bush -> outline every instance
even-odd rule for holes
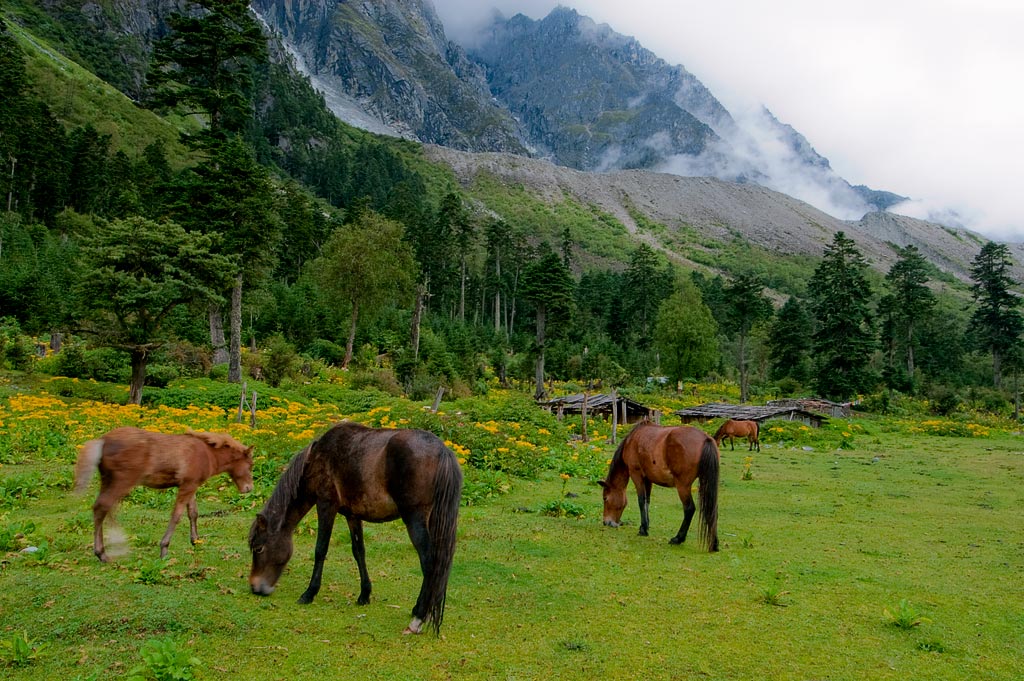
[[[942,416],[947,416],[955,411],[960,407],[962,400],[952,389],[945,385],[935,386],[930,393],[928,398],[931,406],[931,411],[935,414]]]
[[[173,381],[179,378],[180,374],[176,367],[162,364],[154,364],[147,367],[145,381],[145,385],[155,387],[163,388]]]
[[[373,369],[355,370],[351,372],[348,381],[352,389],[357,390],[372,388],[396,397],[401,396],[403,392],[395,374],[391,369],[382,368],[380,369]]]
[[[35,353],[35,344],[33,340],[22,333],[17,321],[11,317],[1,317],[0,322],[0,368],[9,368],[22,371],[32,371]]]
[[[289,378],[294,379],[298,374],[298,370],[301,362],[295,347],[288,342],[280,333],[268,338],[267,346],[262,352],[262,366],[264,379],[273,387],[279,387],[284,379]]]
[[[310,345],[307,350],[307,354],[313,358],[321,360],[330,365],[339,366],[342,364],[345,354],[345,348],[331,341],[324,339],[316,339]]]

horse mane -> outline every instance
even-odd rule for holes
[[[279,526],[286,516],[287,510],[291,502],[297,496],[299,487],[303,478],[306,459],[312,444],[299,452],[292,458],[264,506],[261,512],[269,524]]]
[[[728,424],[730,420],[727,420],[721,424],[712,437],[718,442],[719,437],[723,435],[725,428],[726,424]]]
[[[248,447],[235,439],[231,435],[224,433],[200,432],[188,429],[185,434],[201,440],[213,448],[227,447],[243,453]]]

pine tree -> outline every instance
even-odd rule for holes
[[[725,331],[736,336],[738,341],[737,358],[740,380],[740,400],[745,403],[749,396],[749,375],[747,363],[747,344],[751,331],[755,325],[769,318],[772,314],[771,302],[763,295],[764,286],[760,279],[753,275],[741,274],[725,287],[726,320]]]
[[[777,379],[789,377],[803,384],[810,375],[810,366],[809,353],[811,348],[813,328],[805,307],[796,297],[790,297],[779,311],[770,328],[768,342],[772,378]]]
[[[978,347],[991,353],[993,360],[993,383],[996,388],[1000,388],[1001,380],[1002,359],[1019,343],[1024,323],[1021,316],[1019,298],[1009,289],[1012,282],[1008,272],[1012,261],[1007,246],[988,241],[983,247],[972,263],[971,276],[973,281],[972,292],[976,307],[971,319],[971,333]]]
[[[672,283],[669,272],[662,268],[658,256],[652,248],[646,244],[641,244],[631,255],[630,262],[625,273],[626,288],[623,292],[624,314],[629,321],[638,346],[643,350],[651,346],[654,326],[660,304],[672,292]]]
[[[523,273],[522,296],[533,305],[535,313],[535,349],[536,353],[535,374],[536,385],[534,398],[539,400],[545,398],[546,392],[544,385],[545,373],[545,353],[548,336],[563,332],[567,326],[573,310],[575,285],[571,274],[561,258],[545,243],[541,247],[539,256],[527,266]]]
[[[202,147],[216,146],[230,134],[242,133],[252,121],[253,78],[256,64],[266,60],[266,40],[246,0],[192,0],[206,11],[196,14],[171,14],[167,21],[171,33],[156,42],[149,78],[150,85],[154,88],[153,101],[156,106],[174,106],[185,104],[191,107],[190,113],[204,114],[208,121],[208,128],[198,135],[186,139]]]
[[[130,402],[140,404],[149,356],[168,339],[166,331],[168,315],[180,305],[216,298],[230,270],[227,259],[212,252],[213,237],[187,231],[173,222],[158,223],[137,217],[103,223],[95,234],[83,239],[80,271],[84,273],[79,288],[86,328],[98,345],[122,349],[129,353],[131,362]]]
[[[931,313],[935,306],[935,296],[927,286],[928,278],[928,264],[916,246],[911,245],[898,250],[898,259],[886,276],[886,283],[892,298],[891,305],[893,339],[903,345],[906,358],[906,371],[908,380],[912,380],[915,372],[915,349],[919,344],[917,333],[919,326]]]
[[[817,327],[813,337],[813,346],[816,362],[816,387],[823,396],[835,399],[846,399],[872,387],[873,377],[869,369],[870,358],[876,344],[870,307],[872,292],[865,275],[867,264],[854,242],[840,230],[826,249],[822,260],[807,286]]]

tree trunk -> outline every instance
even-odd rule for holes
[[[907,367],[908,379],[912,380],[914,375],[914,364],[913,331],[913,325],[908,323],[907,338]]]
[[[130,351],[131,373],[131,377],[129,401],[131,404],[140,405],[141,403],[142,392],[146,374],[146,367],[148,359],[148,351],[144,348],[135,348]]]
[[[459,309],[458,314],[460,322],[465,323],[465,299],[466,277],[466,259],[464,254],[462,255],[460,266],[460,288]]]
[[[242,316],[241,312],[243,279],[241,272],[237,277],[235,285],[232,289],[231,296],[230,323],[230,343],[229,362],[228,381],[232,383],[241,383],[241,326]]]
[[[740,403],[746,403],[748,399],[748,381],[746,359],[745,355],[746,349],[746,335],[742,333],[739,336],[739,362],[740,384],[741,393],[740,398]]]
[[[500,332],[501,326],[501,270],[500,249],[497,249],[495,256],[495,283],[494,312],[494,319],[495,333]]]
[[[420,327],[425,300],[427,293],[426,285],[421,283],[417,285],[416,295],[411,326],[411,344],[414,355],[414,359],[418,360],[418,356],[420,340]]]
[[[354,341],[356,332],[358,315],[358,302],[353,300],[353,308],[351,318],[350,329],[346,346],[346,351],[342,366],[343,370],[347,368],[351,361],[353,356]]]
[[[993,349],[993,370],[994,388],[999,389],[1001,385],[1001,352],[997,349]]]
[[[536,387],[534,396],[537,401],[545,398],[546,392],[544,384],[545,342],[545,323],[546,311],[543,305],[538,306],[536,317],[536,342],[538,354],[535,365],[535,373]]]
[[[223,313],[222,306],[217,303],[210,303],[208,310],[211,343],[213,350],[213,356],[212,361],[214,365],[227,364],[229,360],[229,356],[227,351],[223,323]]]

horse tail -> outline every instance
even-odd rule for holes
[[[719,454],[717,445],[709,438],[704,444],[698,466],[700,509],[701,522],[700,527],[700,539],[710,552],[718,551],[718,539],[717,530],[718,508],[717,501],[719,482]]]
[[[755,444],[758,452],[760,449],[760,444],[759,440],[760,440],[759,434],[760,428],[760,423],[757,421],[753,421],[754,425],[754,434]]]
[[[87,442],[80,448],[75,465],[75,482],[74,491],[77,495],[84,492],[98,467],[102,454],[104,439],[95,439]]]
[[[436,635],[439,635],[445,607],[447,586],[455,551],[459,508],[461,503],[462,473],[458,460],[450,449],[442,447],[434,482],[433,505],[427,524],[430,539],[429,574],[425,579],[427,593],[426,616]]]

